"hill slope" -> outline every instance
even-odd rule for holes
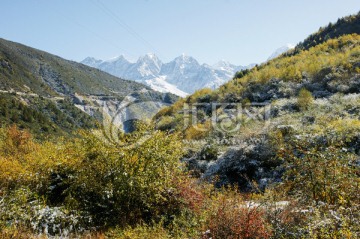
[[[66,60],[51,54],[16,43],[0,39],[0,93],[5,94],[4,98],[11,98],[11,100],[16,101],[15,105],[24,105],[24,108],[28,108],[39,112],[43,114],[40,118],[45,118],[47,122],[55,122],[54,127],[59,131],[64,131],[68,132],[84,125],[94,125],[94,122],[85,124],[81,123],[77,124],[77,118],[89,118],[83,113],[85,112],[101,120],[101,115],[98,111],[101,104],[108,103],[116,106],[127,96],[135,92],[139,101],[144,101],[170,103],[177,97],[168,94],[164,94],[153,91],[148,87],[138,83],[121,79],[108,74],[97,69],[86,66],[82,64]],[[20,121],[14,120],[7,114],[3,114],[4,120],[7,124],[18,123],[29,127],[37,122],[37,117],[34,118],[31,125],[24,121],[23,111],[18,111],[14,117]],[[59,122],[54,115],[45,109],[43,105],[53,105],[50,109],[64,115]],[[3,111],[11,112],[15,113],[9,104],[2,104]],[[69,125],[58,123],[61,121],[68,121]],[[66,108],[61,104],[67,101]],[[34,127],[43,132],[45,131],[39,127]]]
[[[0,57],[1,73],[0,77],[1,83],[1,89],[7,89],[11,88],[18,91],[26,91],[27,89],[24,84],[31,88],[34,93],[45,96],[50,95],[68,95],[76,93],[80,94],[103,95],[101,94],[114,95],[125,96],[131,92],[138,91],[144,88],[150,90],[150,88],[138,83],[121,79],[96,69],[71,61],[66,60],[51,54],[38,50],[16,43],[0,39]]]
[[[302,50],[307,50],[330,39],[338,38],[343,35],[350,34],[360,34],[360,12],[355,15],[346,16],[348,17],[339,18],[337,22],[333,24],[334,23],[329,23],[329,25],[325,27],[320,27],[318,32],[312,34],[302,42],[298,44],[295,48],[295,52],[297,53]]]
[[[282,149],[292,148],[295,143],[305,144],[309,142],[317,147],[332,147],[335,141],[349,152],[360,155],[359,147],[360,131],[360,35],[352,34],[329,40],[297,54],[286,54],[252,69],[239,72],[236,78],[214,91],[208,90],[201,90],[179,101],[158,113],[154,120],[160,130],[174,130],[182,132],[184,138],[189,140],[190,153],[184,160],[189,162],[189,166],[205,178],[220,178],[218,185],[233,183],[237,184],[244,190],[251,190],[253,180],[263,189],[269,182],[280,181],[284,169],[280,161],[275,160]],[[337,148],[337,153],[341,154],[341,148]]]

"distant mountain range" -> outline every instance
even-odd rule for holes
[[[101,60],[91,57],[85,58],[81,63],[101,70],[118,77],[125,79],[132,80],[148,85],[154,90],[161,92],[169,92],[182,97],[195,92],[197,90],[204,88],[209,88],[214,89],[232,79],[236,72],[242,70],[252,68],[256,64],[252,64],[245,66],[238,66],[222,60],[213,65],[205,64],[201,64],[194,58],[184,54],[167,63],[163,63],[155,54],[150,53],[140,57],[136,62],[131,62],[122,55],[118,57],[108,60]],[[296,46],[288,44],[281,47],[271,54],[268,60],[273,59]]]
[[[201,64],[194,58],[190,56],[182,55],[167,63],[163,63],[155,54],[150,53],[141,57],[135,62],[128,61],[123,55],[109,60],[100,60],[90,57],[85,58],[81,63],[101,70],[124,79],[134,80],[145,84],[149,86],[153,89],[160,92],[169,92],[183,97],[199,89],[206,88],[214,89],[225,83],[232,78],[237,71],[250,68],[254,66],[254,64],[246,66],[237,66],[225,61],[219,61],[216,65]]]

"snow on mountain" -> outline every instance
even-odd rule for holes
[[[204,81],[208,81],[211,80],[206,77],[198,75],[202,68],[200,64],[193,58],[189,56],[183,54],[172,61],[168,63],[164,64],[164,65],[160,73],[161,75],[165,75],[168,82],[178,87],[179,89],[188,93],[192,93],[196,90],[202,88],[201,86]]]
[[[253,65],[245,66],[237,66],[230,63],[224,60],[221,60],[212,66],[212,67],[215,71],[216,76],[221,79],[225,79],[233,77],[234,73],[235,72],[253,67]]]
[[[268,61],[277,57],[291,49],[295,48],[295,45],[291,44],[287,44],[279,48],[274,52],[273,52],[267,60],[268,60]]]
[[[152,88],[152,89],[163,93],[170,92],[181,97],[185,97],[189,94],[179,89],[174,85],[166,81],[166,76],[160,76],[158,77],[147,80],[145,80],[145,83]]]
[[[158,76],[162,66],[162,63],[155,54],[153,54],[149,53],[144,56],[140,57],[136,63],[130,68],[128,74],[126,78],[139,80],[150,79]]]
[[[223,60],[220,61],[213,65],[213,67],[214,69],[228,72],[232,72],[235,69],[239,70],[247,67],[238,66],[234,65],[227,61]]]
[[[237,71],[248,68],[250,67],[236,66],[225,61],[221,61],[212,66],[205,64],[200,65],[197,60],[190,56],[184,54],[167,63],[162,63],[158,57],[154,54],[148,54],[141,57],[134,63],[129,62],[123,55],[106,61],[99,60],[89,57],[83,60],[81,63],[100,69],[118,77],[138,81],[148,85],[155,90],[162,92],[169,92],[183,97],[199,89],[208,87],[214,89],[225,83],[231,79]]]
[[[93,67],[98,68],[110,74],[124,78],[125,78],[124,75],[125,77],[127,71],[132,64],[132,63],[127,60],[123,55],[114,58],[107,61],[101,61],[96,65],[90,65]],[[84,64],[86,64],[86,62],[81,62]]]
[[[88,66],[97,68],[103,61],[101,60],[96,59],[92,57],[88,57],[84,59],[81,63],[82,63]]]

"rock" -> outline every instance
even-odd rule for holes
[[[216,186],[220,187],[227,184],[234,184],[239,186],[240,190],[245,191],[257,190],[256,186],[251,183],[255,181],[258,185],[259,189],[264,190],[267,185],[272,182],[280,181],[282,173],[279,169],[280,163],[273,161],[274,153],[267,142],[262,141],[258,143],[244,143],[241,145],[229,147],[227,151],[214,162],[210,163],[203,175],[203,178],[207,180],[212,180],[216,177],[218,177],[220,181],[216,182]]]
[[[289,135],[295,131],[294,127],[291,125],[280,125],[276,127],[278,128],[277,129],[281,132],[283,136]]]
[[[313,116],[304,116],[301,121],[302,121],[303,124],[313,124],[315,121],[315,117]]]
[[[328,97],[332,95],[332,93],[326,90],[315,90],[317,91],[313,91],[312,94],[315,99],[318,98],[323,98]]]
[[[44,82],[48,84],[53,90],[62,95],[64,94],[66,95],[73,94],[71,87],[70,87],[62,80],[61,75],[54,70],[49,65],[41,64],[39,70],[39,74]]]
[[[350,79],[349,84],[348,92],[345,93],[360,93],[360,76],[358,75],[356,75],[356,76]]]

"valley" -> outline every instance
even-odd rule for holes
[[[223,60],[214,65],[201,64],[194,58],[184,54],[165,64],[154,54],[143,55],[135,62],[130,62],[123,56],[104,61],[89,57],[79,63],[15,42],[0,38],[0,238],[160,238],[242,239],[259,238],[360,238],[360,13],[347,16],[320,28],[295,46],[289,44],[276,50],[265,62],[255,65],[237,66]],[[129,27],[125,27],[133,35],[137,35]],[[113,18],[110,10],[103,7]]]

